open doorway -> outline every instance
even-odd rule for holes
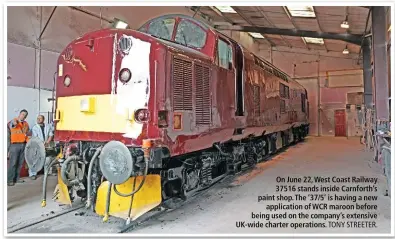
[[[235,50],[235,66],[236,96],[236,110],[235,115],[238,116],[243,116],[244,114],[244,73],[243,75],[244,69],[244,55],[243,51],[238,43],[234,42],[232,42],[234,46]]]

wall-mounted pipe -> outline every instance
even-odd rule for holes
[[[41,63],[42,59],[41,52],[42,52],[41,47],[41,38],[42,34],[41,33],[38,39],[37,38],[38,44],[38,48],[36,51],[38,50],[36,57],[36,79],[38,82],[38,112],[40,112],[41,106]],[[42,30],[42,22],[43,10],[42,12],[43,7],[41,5],[40,10],[40,32],[44,32]]]
[[[321,131],[322,127],[321,120],[321,92],[320,81],[321,83],[320,76],[320,55],[318,55],[317,66],[317,91],[318,105],[317,110],[318,108],[318,136],[321,136]]]
[[[57,6],[54,7],[49,17],[44,26],[45,27],[42,27],[43,19],[43,8],[41,5],[40,10],[40,34],[37,40],[38,48],[36,51],[38,50],[36,57],[36,79],[38,82],[38,112],[41,112],[41,75],[42,51],[42,47],[41,40],[42,42],[42,37],[53,16],[55,11],[57,8]]]

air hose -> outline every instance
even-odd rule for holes
[[[135,190],[128,194],[125,194],[121,193],[117,190],[116,185],[113,186],[114,190],[114,192],[118,195],[122,197],[128,197],[133,195],[139,191],[144,184],[147,174],[148,174],[149,160],[148,158],[145,158],[145,168],[143,178],[139,186]]]
[[[148,140],[143,140],[143,144],[142,147],[144,152],[145,168],[143,178],[139,186],[129,194],[125,194],[121,193],[117,190],[116,185],[113,186],[114,190],[114,192],[118,195],[122,197],[128,197],[133,195],[139,191],[141,189],[145,182],[148,172],[150,156],[151,141],[147,139]]]
[[[91,205],[91,200],[92,182],[91,183],[92,179],[91,178],[93,166],[95,162],[95,161],[98,157],[98,156],[101,151],[102,147],[98,147],[100,148],[97,148],[95,153],[93,156],[89,166],[87,178],[87,195],[86,208],[89,208]]]
[[[66,174],[68,165],[71,161],[75,161],[79,159],[79,156],[75,155],[68,157],[63,163],[61,169],[61,178],[64,183],[68,186],[72,186],[74,183],[75,182],[71,181],[68,179]]]
[[[43,206],[41,207],[45,207],[46,205],[46,194],[47,180],[49,169],[56,163],[60,163],[58,162],[57,162],[57,158],[54,158],[50,163],[47,168],[44,169],[43,187],[43,193],[42,197],[43,197],[41,205]]]

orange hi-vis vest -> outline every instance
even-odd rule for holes
[[[11,120],[8,124],[10,131],[11,135],[10,139],[11,143],[24,143],[28,141],[28,137],[27,135],[29,130],[29,126],[27,122],[25,121],[20,123],[17,118],[15,118],[12,120],[18,122],[13,128],[12,126],[12,122]]]

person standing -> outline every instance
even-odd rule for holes
[[[22,168],[23,163],[25,159],[24,152],[26,144],[29,139],[27,135],[29,131],[29,125],[26,121],[28,114],[27,110],[24,109],[20,111],[19,116],[8,122],[7,127],[9,131],[10,141],[9,140],[8,154],[10,162],[8,169],[7,182],[8,186],[13,186],[16,182],[21,183],[25,182],[20,178],[20,172]]]
[[[52,126],[49,124],[44,124],[45,118],[43,115],[38,115],[37,120],[37,124],[32,127],[32,137],[36,137],[42,140],[43,141],[46,148],[50,147],[53,137],[54,136]],[[32,172],[29,168],[29,176],[32,180],[36,180],[37,176],[37,172]],[[52,158],[53,157],[46,157],[45,164],[45,168],[47,167],[50,162]]]

